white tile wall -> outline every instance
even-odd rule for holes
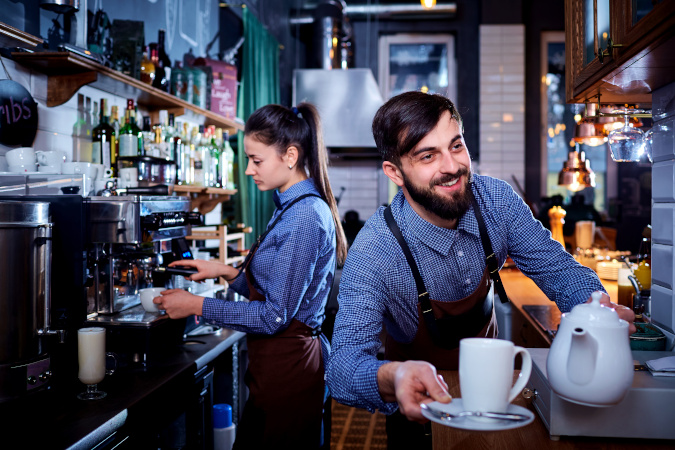
[[[516,187],[511,177],[515,176],[521,186],[525,186],[525,58],[524,25],[480,25],[480,117],[479,121],[480,133],[480,173],[502,179]]]
[[[675,203],[654,203],[652,210],[652,242],[655,244],[663,244],[673,246],[675,243]]]
[[[357,211],[361,220],[365,221],[378,209],[381,196],[380,176],[383,176],[380,160],[345,160],[335,159],[330,161],[329,172],[329,179],[335,196],[341,198],[338,207],[340,217],[344,218],[345,213],[350,210]],[[340,190],[344,187],[344,191]]]
[[[652,240],[652,279],[651,302],[652,320],[669,332],[675,331],[675,296],[673,288],[675,280],[675,253],[674,248],[675,236],[673,231],[675,220],[675,134],[674,130],[675,102],[675,83],[670,84],[652,93],[652,111],[654,119],[653,151],[654,163],[652,170]],[[673,336],[669,335],[669,345]]]

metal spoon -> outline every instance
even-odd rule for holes
[[[420,409],[427,411],[436,417],[443,420],[452,420],[450,419],[469,416],[514,421],[520,421],[527,420],[528,416],[517,414],[493,412],[467,411],[452,414],[447,412],[434,409],[426,404],[420,404]]]

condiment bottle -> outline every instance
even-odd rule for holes
[[[231,450],[235,439],[236,431],[235,425],[232,422],[232,407],[227,404],[217,404],[213,406],[213,446],[214,450]]]

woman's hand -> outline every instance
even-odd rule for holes
[[[185,277],[187,279],[191,281],[201,281],[207,279],[217,278],[223,276],[227,281],[231,281],[238,275],[238,270],[232,267],[216,261],[194,260],[180,260],[169,263],[169,267],[181,266],[194,268],[198,270],[198,273]]]
[[[157,304],[159,309],[164,309],[171,319],[177,319],[187,317],[191,315],[202,315],[202,310],[204,298],[190,293],[182,289],[171,289],[160,292],[161,295],[153,299],[153,303]]]

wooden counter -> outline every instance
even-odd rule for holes
[[[551,347],[551,337],[522,307],[526,305],[552,306],[549,318],[556,329],[560,319],[560,313],[554,302],[548,299],[535,283],[516,268],[510,268],[499,271],[507,294],[513,305],[512,316],[512,339],[516,345],[533,348]],[[618,289],[616,281],[600,280],[610,297],[611,301],[616,303],[618,299]]]
[[[530,424],[523,427],[506,431],[487,432],[481,431],[466,431],[432,423],[433,449],[438,450],[459,449],[463,450],[482,449],[570,449],[601,449],[605,450],[618,449],[648,449],[652,450],[665,449],[674,449],[673,441],[657,440],[592,438],[584,437],[564,437],[557,441],[551,440],[545,426],[534,409],[520,394],[512,403],[530,409],[535,415],[535,420]],[[444,377],[448,385],[450,394],[454,397],[460,398],[459,377],[457,371],[439,371]],[[518,375],[516,371],[514,378]]]

